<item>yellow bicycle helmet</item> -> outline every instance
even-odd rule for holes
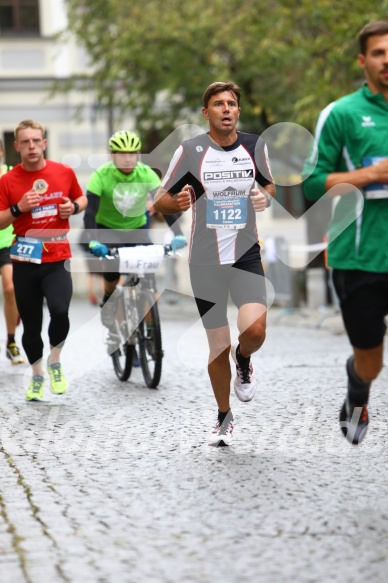
[[[134,133],[130,131],[124,130],[120,130],[115,133],[110,137],[109,142],[109,148],[111,152],[139,152],[141,149],[141,142],[138,136]]]

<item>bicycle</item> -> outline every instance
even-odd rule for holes
[[[155,299],[154,278],[146,278],[145,274],[156,274],[165,256],[171,254],[171,245],[139,245],[135,247],[125,247],[111,250],[105,259],[115,259],[119,261],[118,271],[124,276],[121,286],[118,286],[116,301],[116,311],[114,325],[109,332],[108,342],[115,372],[120,381],[127,381],[131,374],[134,359],[137,353],[140,360],[140,364],[145,382],[148,388],[157,388],[161,377],[163,355],[161,329],[158,307]]]

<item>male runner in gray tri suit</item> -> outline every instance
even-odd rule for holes
[[[208,370],[218,407],[218,418],[208,445],[229,445],[233,431],[233,415],[230,408],[230,389],[231,371],[229,361],[230,349],[236,366],[235,394],[242,401],[250,401],[255,393],[255,380],[250,356],[264,343],[266,326],[266,290],[256,227],[256,212],[262,212],[269,206],[275,193],[268,162],[266,146],[260,136],[238,132],[236,127],[240,113],[240,87],[229,81],[212,83],[204,92],[202,113],[209,124],[209,132],[184,142],[176,151],[155,201],[155,209],[166,214],[186,211],[192,206],[192,226],[189,258],[191,283],[199,312],[206,330],[210,351]],[[227,315],[227,304],[229,293],[238,310],[239,339],[232,346]]]

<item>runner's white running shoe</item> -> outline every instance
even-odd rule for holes
[[[208,441],[208,445],[217,447],[218,446],[229,446],[232,440],[233,435],[234,423],[233,413],[230,410],[221,424],[218,418],[213,431]]]
[[[236,365],[236,377],[234,383],[234,390],[237,397],[240,401],[245,402],[252,400],[255,394],[256,388],[256,382],[253,370],[253,367],[251,361],[247,368],[242,369],[240,365],[237,360],[236,353],[237,347],[239,346],[239,342],[237,341],[232,345],[231,350],[232,358]]]

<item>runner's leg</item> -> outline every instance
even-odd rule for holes
[[[213,390],[218,406],[219,412],[227,412],[230,408],[230,392],[231,372],[229,358],[231,340],[229,326],[213,329],[206,329],[209,346],[209,355],[208,372]]]
[[[43,354],[43,342],[41,337],[41,333],[43,320],[43,294],[41,289],[40,280],[38,276],[40,265],[14,262],[13,267],[13,277],[15,296],[19,313],[23,324],[22,344],[28,360],[32,367],[34,375],[42,375],[43,371],[41,361]]]
[[[47,306],[50,314],[50,321],[48,329],[51,351],[50,362],[59,362],[60,358],[60,352],[67,337],[70,328],[69,313],[69,308],[72,295],[72,281],[70,272],[65,269],[63,261],[50,264],[50,269],[46,269],[45,275],[42,279],[42,289],[47,302]]]

